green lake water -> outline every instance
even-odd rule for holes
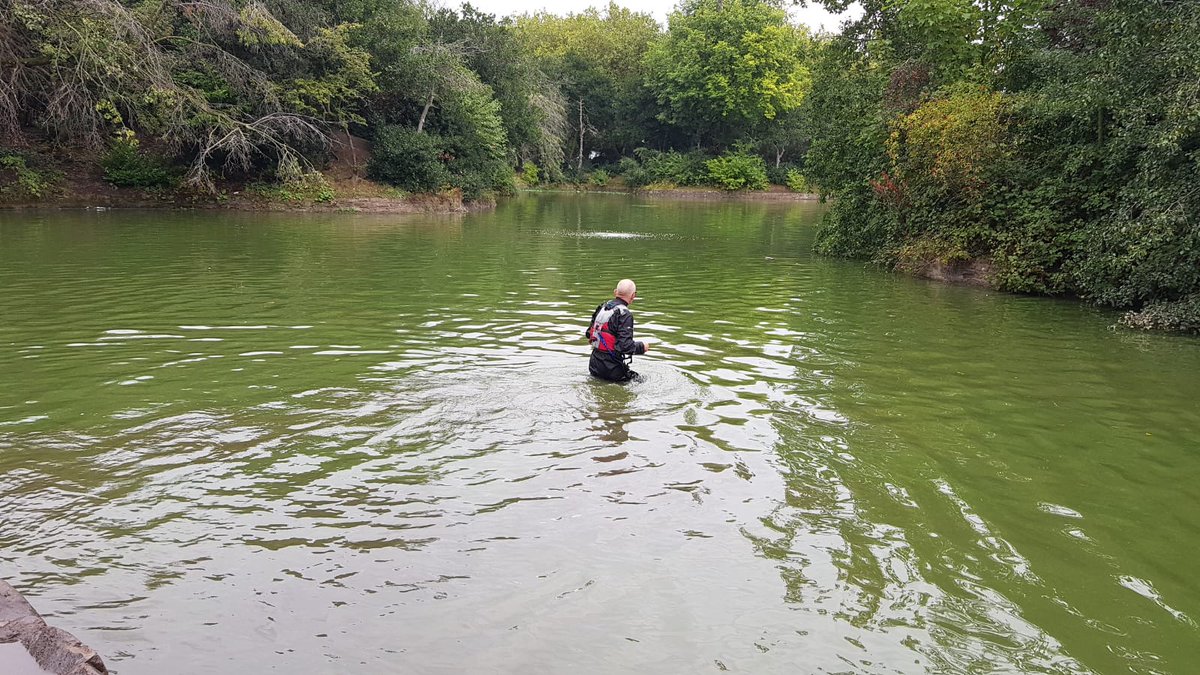
[[[213,212],[0,213],[0,572],[52,621],[99,650],[116,673],[816,673],[1188,673],[1200,663],[1200,340],[1114,329],[1116,315],[1077,304],[940,285],[810,254],[820,205],[643,201],[619,195],[528,195],[506,201],[494,212],[448,216],[245,214]],[[589,380],[583,324],[624,275],[638,282],[637,331],[656,347],[634,364],[645,380],[624,387]]]

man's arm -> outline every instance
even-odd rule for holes
[[[616,313],[616,323],[617,351],[622,354],[631,354],[640,355],[646,353],[646,347],[644,343],[633,339],[634,331],[634,323],[632,314],[627,308]]]

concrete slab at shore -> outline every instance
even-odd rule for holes
[[[23,669],[17,672],[35,674],[38,670],[31,670],[30,660],[43,672],[53,675],[106,675],[108,671],[99,655],[66,631],[48,625],[27,600],[8,583],[0,580],[0,646],[5,647],[0,653],[0,665],[5,673],[17,668]],[[26,659],[13,645],[20,645],[30,658]]]

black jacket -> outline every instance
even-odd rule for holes
[[[609,327],[617,339],[616,347],[619,354],[625,356],[645,354],[645,343],[633,340],[634,330],[634,322],[631,310],[623,312],[615,313]],[[597,306],[585,331],[585,335],[590,341],[592,336],[591,332],[597,316],[602,309],[621,305],[628,308],[628,303],[619,297]]]
[[[625,381],[634,376],[627,362],[628,358],[645,353],[645,343],[633,340],[634,322],[631,310],[614,313],[609,323],[609,329],[616,338],[616,352],[603,352],[593,348],[589,364],[589,371],[595,376],[614,381]],[[597,316],[602,309],[622,305],[627,308],[628,304],[622,299],[616,298],[596,307],[584,335],[591,341],[592,331]]]

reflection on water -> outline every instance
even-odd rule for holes
[[[1184,672],[1200,650],[1200,586],[1192,576],[1200,527],[1200,342],[1111,331],[1112,317],[1077,305],[934,285],[808,254],[818,206],[641,202],[618,196],[542,196],[514,199],[492,214],[416,218],[123,213],[0,215],[0,559],[7,578],[34,596],[39,609],[101,651],[120,674],[260,668],[309,672],[628,672]],[[588,379],[582,328],[593,307],[626,275],[646,294],[634,306],[639,332],[655,340],[655,350],[634,365],[646,378],[624,387]]]

